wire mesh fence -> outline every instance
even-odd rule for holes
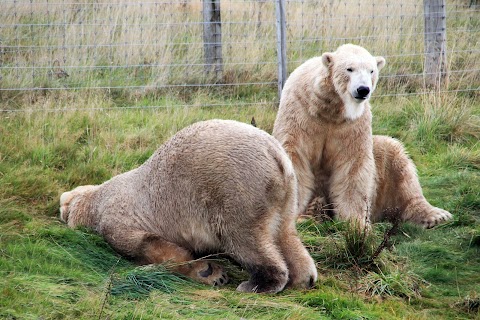
[[[0,62],[1,68],[0,95],[17,94],[27,91],[64,90],[120,90],[142,92],[154,90],[183,90],[193,87],[220,87],[262,86],[276,88],[279,77],[277,51],[278,47],[276,1],[258,0],[183,0],[179,1],[67,0],[4,0],[0,5]],[[425,78],[425,26],[424,5],[413,0],[400,1],[386,0],[328,0],[285,0],[286,58],[287,74],[304,61],[325,51],[332,51],[342,43],[355,43],[363,46],[376,55],[383,55],[387,60],[387,66],[382,73],[377,95],[402,95],[423,93]],[[479,93],[480,87],[480,6],[472,0],[455,0],[446,3],[446,51],[449,82],[442,90]],[[215,3],[213,12],[220,21],[206,18],[206,3]],[[208,60],[208,45],[215,46],[216,60]],[[206,29],[215,24],[217,29],[210,29],[212,38],[205,38]],[[212,70],[213,63],[219,65]]]

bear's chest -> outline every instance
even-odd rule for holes
[[[322,146],[317,163],[318,161],[318,166],[327,175],[335,167],[344,163],[354,161],[368,153],[372,153],[372,136],[370,123],[367,121],[353,121],[333,125],[329,124],[325,125],[325,128]]]

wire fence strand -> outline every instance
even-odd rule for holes
[[[4,0],[1,5],[0,18],[0,94],[45,91],[72,91],[95,89],[101,90],[120,89],[124,90],[203,87],[210,88],[268,86],[275,88],[278,77],[275,0],[222,0],[220,9],[221,23],[221,42],[205,42],[204,29],[216,22],[204,21],[202,0],[162,1],[97,1]],[[424,41],[425,33],[423,5],[413,0],[400,1],[386,0],[334,0],[330,1],[310,0],[285,0],[288,73],[306,60],[323,52],[335,50],[339,45],[350,42],[365,46],[372,54],[384,56],[388,61],[378,88],[378,96],[410,95],[424,92],[424,65],[426,54]],[[446,91],[478,94],[480,87],[480,33],[479,4],[466,0],[452,0],[446,5],[447,27],[447,52],[450,81]],[[210,71],[212,64],[205,61],[205,46],[221,46],[221,74],[214,77]]]

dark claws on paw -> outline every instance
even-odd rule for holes
[[[213,269],[210,263],[208,263],[208,268],[205,270],[199,272],[199,274],[201,277],[205,277],[205,278],[210,276],[211,274],[212,276],[213,270]]]

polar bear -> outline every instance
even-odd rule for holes
[[[414,222],[429,228],[452,217],[451,214],[444,210],[431,206],[423,196],[414,165],[407,155],[400,142],[388,137],[380,136],[372,136],[372,117],[369,100],[378,80],[379,72],[385,64],[385,59],[379,56],[375,57],[362,47],[351,44],[341,45],[334,53],[326,52],[322,56],[310,59],[294,70],[286,82],[282,94],[279,108],[272,133],[281,143],[292,160],[298,179],[299,214],[304,212],[312,198],[321,203],[331,205],[335,214],[340,220],[352,220],[361,227],[367,227],[369,223],[385,219],[385,212],[396,209],[401,216],[395,219]]]
[[[164,144],[140,167],[114,177],[101,185],[80,187],[62,194],[60,200],[60,217],[69,227],[84,226],[90,227],[103,236],[110,245],[121,254],[142,264],[169,263],[173,270],[206,284],[221,285],[227,283],[227,276],[222,267],[206,260],[193,260],[195,255],[210,253],[226,253],[246,267],[250,274],[250,279],[240,284],[236,290],[244,292],[279,292],[285,287],[307,288],[312,286],[317,278],[317,271],[313,260],[299,239],[295,226],[297,206],[297,185],[293,165],[277,140],[265,132],[250,125],[228,120],[211,120],[194,124],[180,131]]]

